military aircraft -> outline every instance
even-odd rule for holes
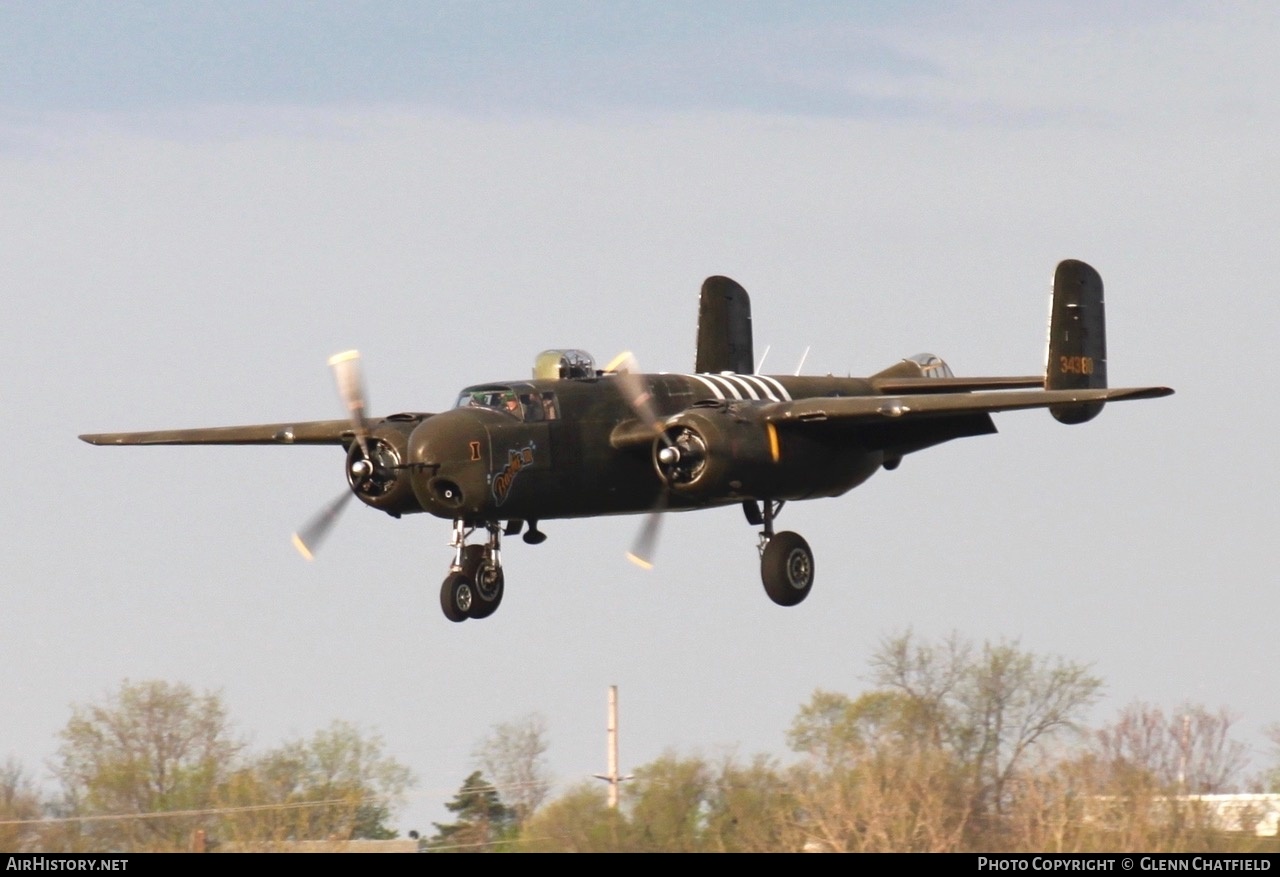
[[[343,447],[348,490],[293,537],[296,547],[309,558],[351,496],[396,518],[421,511],[452,521],[452,559],[440,593],[443,614],[454,622],[491,616],[504,596],[501,537],[521,534],[528,545],[546,540],[538,525],[546,520],[614,514],[649,513],[629,556],[648,567],[663,513],[740,504],[750,525],[760,528],[761,577],[768,597],[781,606],[798,605],[811,592],[815,567],[811,548],[799,534],[774,528],[785,502],[842,495],[882,469],[895,470],[904,456],[953,439],[995,433],[991,413],[1045,407],[1060,423],[1079,424],[1096,417],[1106,402],[1159,397],[1174,392],[1166,387],[1111,389],[1107,387],[1103,286],[1099,274],[1083,261],[1067,260],[1056,266],[1045,374],[1026,377],[956,377],[942,359],[928,354],[911,356],[867,378],[756,374],[749,296],[729,277],[709,277],[702,286],[693,374],[640,374],[630,353],[601,368],[582,350],[545,350],[535,361],[532,379],[480,384],[462,390],[453,408],[437,413],[400,413],[370,418],[355,350],[330,358],[348,419],[197,429],[81,435],[94,445],[219,444],[325,444]]]

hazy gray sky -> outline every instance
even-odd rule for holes
[[[100,698],[124,679],[167,679],[222,691],[242,729],[264,748],[342,717],[379,731],[421,780],[400,827],[428,830],[471,767],[471,749],[493,724],[539,710],[549,722],[553,773],[566,785],[604,769],[605,689],[621,686],[624,770],[676,747],[684,752],[784,752],[784,729],[815,687],[858,693],[870,651],[895,632],[1018,640],[1028,650],[1092,663],[1108,685],[1098,722],[1133,699],[1232,707],[1246,740],[1280,717],[1280,605],[1273,559],[1276,406],[1259,395],[1277,339],[1280,15],[1267,4],[889,4],[526,4],[41,4],[0,8],[0,338],[8,409],[23,424],[0,475],[4,564],[0,750],[41,772],[73,703]],[[753,293],[757,351],[771,346],[767,371],[790,371],[808,346],[807,372],[870,373],[923,349],[943,355],[959,374],[1035,373],[1042,365],[1048,285],[1057,260],[1090,260],[1107,281],[1111,383],[1173,385],[1174,398],[1113,406],[1088,426],[1065,428],[1040,411],[997,416],[1000,435],[959,441],[913,457],[843,498],[788,505],[779,524],[805,534],[818,556],[815,593],[797,609],[774,607],[760,589],[754,531],[734,508],[671,518],[652,573],[623,560],[639,518],[549,522],[544,546],[508,545],[505,605],[491,620],[451,625],[438,610],[449,523],[353,508],[313,565],[293,553],[288,534],[343,487],[342,454],[314,448],[89,448],[77,433],[340,417],[326,357],[358,346],[375,411],[439,410],[467,383],[526,376],[539,349],[578,345],[604,359],[629,348],[653,371],[691,368],[698,285],[710,273],[733,275]]]

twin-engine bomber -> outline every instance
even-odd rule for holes
[[[814,581],[814,555],[801,535],[774,527],[785,502],[843,495],[881,469],[894,470],[906,455],[957,438],[995,433],[991,413],[1044,407],[1062,423],[1079,424],[1096,417],[1106,402],[1169,396],[1166,387],[1108,389],[1102,280],[1094,269],[1080,260],[1059,263],[1054,278],[1046,369],[1042,376],[957,378],[940,357],[915,355],[867,378],[756,374],[749,298],[742,286],[724,276],[709,277],[702,288],[693,374],[642,374],[629,353],[600,368],[581,350],[551,350],[538,355],[531,379],[466,387],[451,410],[368,417],[358,354],[353,350],[330,358],[348,419],[165,431],[81,435],[82,440],[97,445],[215,444],[325,444],[343,447],[348,490],[293,537],[295,546],[309,559],[351,496],[396,518],[421,511],[453,521],[452,557],[439,597],[445,617],[454,622],[491,616],[504,596],[501,537],[519,535],[531,546],[546,540],[539,523],[560,518],[649,513],[628,556],[649,568],[662,513],[740,504],[750,525],[758,527],[763,589],[776,604],[792,607],[807,598]]]

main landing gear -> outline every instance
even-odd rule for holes
[[[454,559],[441,587],[440,602],[444,616],[454,622],[486,618],[497,610],[504,594],[504,576],[501,563],[501,539],[503,535],[517,536],[524,527],[524,521],[510,521],[505,530],[496,522],[484,522],[482,526],[487,534],[484,544],[466,545],[467,539],[478,529],[475,524],[459,519],[454,521],[453,534],[450,544],[454,551]],[[813,553],[805,539],[791,531],[774,532],[774,521],[784,505],[783,501],[766,500],[761,503],[746,501],[742,506],[750,524],[761,527],[758,546],[761,559],[761,577],[766,594],[775,603],[782,606],[795,606],[805,600],[812,588],[815,568]],[[546,539],[532,520],[523,538],[526,543],[538,544]]]
[[[749,522],[763,527],[759,537],[759,550],[761,557],[761,576],[766,593],[772,601],[781,606],[794,606],[803,601],[810,592],[814,577],[814,556],[808,544],[799,534],[788,531],[774,533],[773,522],[785,503],[765,500],[761,507],[750,501],[744,503],[743,508]]]
[[[440,597],[443,614],[452,622],[461,622],[469,618],[480,619],[488,617],[498,608],[504,594],[504,578],[500,555],[500,543],[503,532],[496,523],[488,522],[484,525],[488,535],[485,545],[466,545],[466,539],[475,529],[456,519],[450,544],[454,549],[454,560],[441,587]]]

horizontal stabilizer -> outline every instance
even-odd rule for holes
[[[996,390],[1041,388],[1045,380],[1039,376],[1010,376],[1005,377],[895,378],[872,377],[869,381],[876,390],[882,393],[929,393],[952,392],[960,393],[981,390]]]
[[[1172,394],[1174,390],[1164,387],[1080,390],[1026,390],[890,396],[817,397],[768,405],[763,408],[764,417],[772,423],[849,422],[916,417],[933,417],[982,412],[991,413],[1038,408],[1069,410],[1075,407],[1099,405],[1105,402],[1155,398]]]

